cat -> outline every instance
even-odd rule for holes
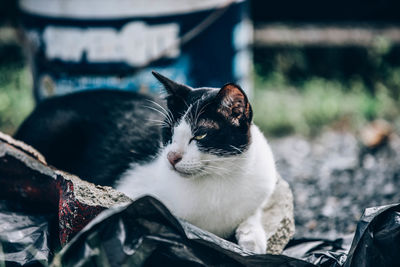
[[[237,84],[229,83],[220,88],[193,88],[173,81],[153,71],[154,76],[160,81],[166,91],[165,102],[142,94],[113,90],[86,91],[49,99],[39,104],[18,130],[15,137],[31,145],[44,154],[50,164],[56,167],[75,174],[86,180],[102,185],[110,185],[134,199],[144,195],[151,195],[162,201],[176,216],[226,239],[234,233],[239,246],[256,253],[266,253],[267,242],[261,219],[263,207],[267,204],[277,182],[277,175],[273,155],[265,137],[252,121],[253,111],[245,92]]]

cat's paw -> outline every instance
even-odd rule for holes
[[[254,253],[258,254],[262,254],[266,253],[267,246],[267,242],[265,232],[261,225],[241,225],[236,231],[236,238],[238,242],[239,246]]]

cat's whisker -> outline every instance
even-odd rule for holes
[[[221,158],[206,160],[199,160],[202,162],[231,162],[239,160],[244,160],[248,158],[246,157],[234,157],[230,158],[226,157],[227,158]]]
[[[236,150],[241,153],[243,152],[241,149],[233,145],[230,145],[230,147]]]
[[[199,102],[194,103],[196,104],[191,105],[190,116],[191,123],[194,125],[197,125],[196,116],[199,105]],[[194,106],[196,106],[194,111],[193,112]]]
[[[170,126],[169,125],[161,124],[154,123],[153,125],[156,126],[158,126],[162,128],[169,128]]]
[[[219,162],[221,162],[225,163],[224,166],[207,165],[203,168],[206,168],[210,170],[219,171],[221,171],[226,174],[230,173],[235,170],[238,170],[246,172],[248,171],[248,168],[239,164],[236,163],[238,162],[232,161],[226,161],[220,160]],[[217,162],[219,161],[207,160],[202,160],[200,161],[206,163],[213,162]]]
[[[215,176],[222,178],[226,177],[227,173],[223,171],[219,170],[206,169],[211,172],[208,175],[212,177]]]
[[[154,107],[149,106],[145,106],[143,107],[148,108],[155,111],[164,116],[167,122],[171,125],[173,125],[173,123],[168,114],[166,114],[163,112]]]
[[[170,122],[173,122],[173,115],[171,111],[164,108],[163,106],[156,102],[151,100],[149,100],[147,101],[153,104],[162,109],[162,111],[164,111],[166,115],[167,113]]]
[[[199,118],[198,113],[199,103],[201,102],[197,101],[196,105],[195,118],[194,122],[193,122],[196,126],[198,122],[198,116]]]
[[[143,105],[143,107],[153,110],[159,113],[165,117],[166,118],[168,118],[168,115],[156,108],[155,107]]]
[[[227,169],[221,166],[208,165],[204,166],[207,167],[219,169]]]
[[[154,122],[166,123],[168,123],[162,120],[151,119],[147,119],[147,121]]]
[[[166,128],[171,127],[169,123],[165,121],[157,120],[148,119],[147,121],[148,121],[153,125],[157,126],[161,126],[162,128]]]
[[[192,113],[193,108],[193,104],[191,104],[187,109],[184,116],[187,118],[187,122],[190,124],[194,123],[193,122],[193,113],[192,115],[193,111]]]
[[[160,120],[148,119],[147,121],[155,123],[163,124],[168,125],[170,125],[168,122]]]
[[[205,108],[211,103],[206,103],[200,110],[200,112],[196,112],[196,115],[195,124],[199,123],[198,122],[199,117],[205,112]]]
[[[223,170],[207,169],[205,170],[212,172],[208,175],[212,176],[225,177],[230,175],[228,175],[229,173]]]
[[[193,109],[193,105],[190,105],[187,110],[186,112],[186,116],[187,116],[189,122],[193,123],[194,122],[193,119],[193,115],[191,111]]]
[[[212,170],[224,171],[224,172],[228,173],[231,171],[228,169],[223,167],[209,166],[205,166],[205,169]]]
[[[207,171],[203,168],[198,171],[202,174],[208,175],[212,175],[212,173]]]
[[[183,103],[184,102],[186,109],[187,111],[190,106],[186,101],[187,100],[182,99]]]
[[[220,172],[220,170],[212,169],[214,168],[209,168],[209,166],[203,166],[202,170],[207,171],[209,175],[213,175],[217,172],[216,171]]]
[[[173,118],[173,114],[168,110],[163,107],[163,106],[156,102],[151,100],[148,100],[148,102],[149,102],[156,106],[157,107],[158,107],[162,110],[160,110],[156,108],[158,110],[164,114],[166,118],[169,122],[171,125],[172,127],[174,119]]]

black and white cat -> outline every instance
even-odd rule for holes
[[[167,93],[165,108],[162,102],[155,102],[151,97],[129,92],[100,90],[78,93],[47,100],[40,104],[20,128],[15,137],[33,146],[43,153],[50,164],[75,174],[86,180],[103,185],[110,185],[134,199],[144,195],[152,195],[160,200],[177,216],[201,228],[226,238],[234,233],[240,246],[257,253],[265,253],[267,243],[261,220],[262,210],[275,188],[277,176],[272,152],[264,136],[252,122],[252,109],[246,95],[240,87],[232,83],[224,85],[221,89],[211,88],[192,88],[175,82],[155,72],[154,76],[162,83]]]

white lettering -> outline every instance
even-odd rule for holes
[[[79,62],[85,52],[88,61],[97,63],[104,62],[125,62],[130,65],[135,66],[139,66],[145,64],[149,61],[163,54],[170,58],[175,58],[179,56],[180,52],[179,47],[174,47],[178,39],[179,29],[179,25],[174,23],[159,25],[153,25],[149,26],[142,22],[131,22],[123,27],[120,31],[110,28],[96,28],[82,29],[50,26],[46,27],[43,34],[43,38],[46,48],[46,56],[50,59],[58,59],[66,61]]]

